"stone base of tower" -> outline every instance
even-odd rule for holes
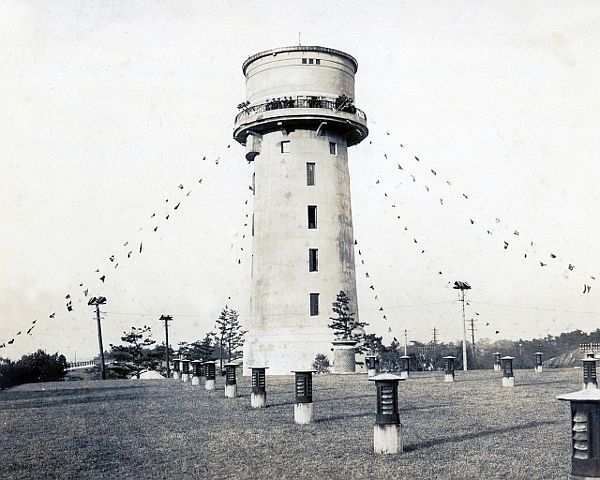
[[[308,333],[295,333],[291,332],[275,335],[271,333],[260,334],[260,333],[249,334],[244,343],[243,370],[243,376],[251,376],[251,369],[246,366],[259,365],[268,366],[267,375],[292,375],[292,371],[310,370],[317,354],[325,354],[332,362],[333,356],[331,350],[331,332],[327,329],[319,335]]]

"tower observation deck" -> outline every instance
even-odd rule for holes
[[[233,135],[234,139],[247,148],[246,159],[254,162],[253,190],[254,194],[252,275],[251,282],[251,319],[245,326],[249,330],[244,347],[244,374],[251,365],[269,365],[269,374],[288,374],[291,370],[309,369],[317,353],[329,355],[334,334],[328,327],[331,305],[341,290],[350,297],[352,311],[357,315],[354,244],[347,148],[360,142],[368,135],[366,115],[354,105],[354,84],[358,63],[353,57],[341,51],[315,46],[295,46],[274,49],[252,55],[243,64],[247,99],[238,106]]]

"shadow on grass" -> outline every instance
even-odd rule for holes
[[[144,395],[138,395],[128,394],[130,395],[92,396],[71,397],[66,399],[56,399],[48,398],[46,402],[42,401],[29,402],[25,403],[19,403],[11,405],[2,405],[2,410],[6,411],[11,410],[22,410],[40,408],[51,408],[62,407],[72,405],[78,405],[92,403],[111,403],[122,401],[127,401],[144,400],[148,397]],[[168,396],[152,396],[153,400],[161,398],[171,398]]]
[[[543,386],[553,384],[564,384],[566,385],[572,383],[570,380],[558,380],[556,381],[548,381],[532,382],[524,383],[516,382],[515,387],[524,386]]]
[[[335,402],[340,401],[356,399],[361,399],[365,398],[374,399],[376,396],[375,392],[374,394],[352,396],[329,398],[314,398],[314,402],[318,404],[323,403],[335,401]],[[295,404],[297,402],[294,400],[286,402],[273,403],[268,406],[272,407],[276,407]]]
[[[448,443],[456,443],[460,442],[498,434],[506,433],[518,430],[533,428],[544,425],[563,423],[559,421],[534,421],[515,426],[511,426],[480,431],[449,437],[445,437],[434,439],[416,444],[408,444],[403,451],[408,452],[416,451],[420,449],[432,447]]]
[[[350,418],[373,417],[375,415],[373,411],[367,412],[361,412],[353,414],[337,415],[328,417],[320,418],[316,418],[314,422],[319,423],[330,422],[340,420],[345,420]]]
[[[293,405],[297,403],[295,400],[293,400],[288,402],[272,403],[268,403],[266,406],[266,408],[275,408],[282,407],[290,405]]]
[[[442,408],[450,407],[453,405],[449,404],[437,404],[435,405],[413,406],[407,406],[403,408],[399,408],[399,412],[410,412],[414,411],[431,410]]]
[[[9,389],[0,391],[0,402],[19,400],[26,400],[40,398],[47,398],[81,395],[89,393],[100,391],[114,390],[135,389],[146,388],[146,385],[138,385],[122,386],[110,386],[88,387],[58,389],[38,390],[15,390]]]

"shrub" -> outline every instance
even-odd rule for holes
[[[330,363],[327,356],[323,354],[317,354],[314,361],[312,365],[312,368],[318,373],[325,373],[329,372]]]

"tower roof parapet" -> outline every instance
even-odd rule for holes
[[[271,55],[275,56],[280,53],[291,52],[320,52],[340,56],[350,61],[354,67],[354,73],[356,73],[358,68],[358,62],[354,57],[342,51],[325,47],[317,46],[299,46],[281,47],[260,52],[259,52],[248,57],[244,62],[242,66],[243,75],[246,75],[247,68],[251,63],[260,58]]]

